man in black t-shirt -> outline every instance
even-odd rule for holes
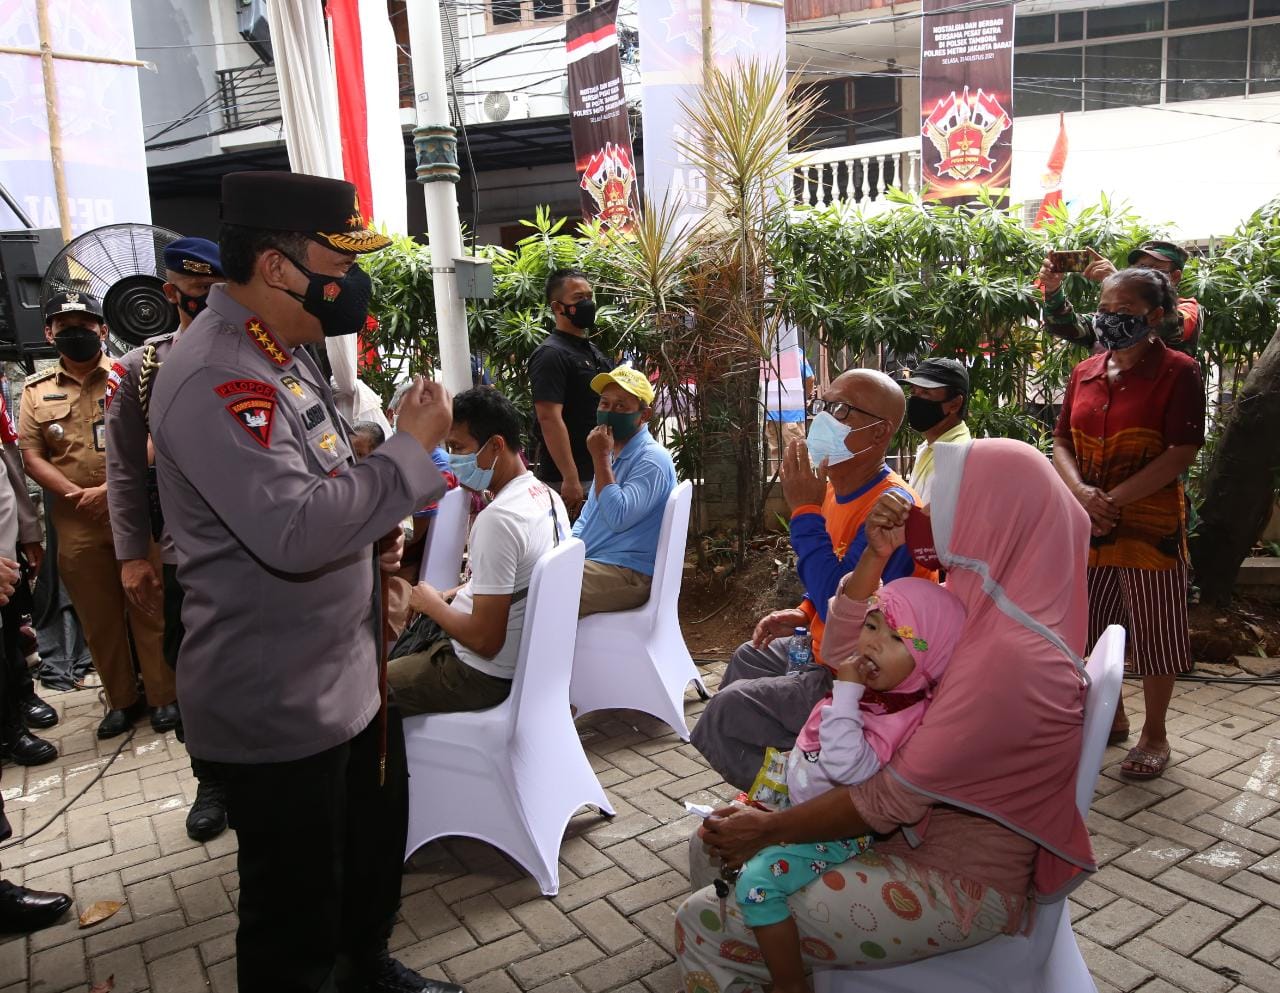
[[[535,413],[534,435],[537,478],[559,491],[571,517],[580,511],[593,476],[593,462],[586,445],[586,437],[595,426],[599,397],[589,384],[597,374],[611,370],[615,364],[585,336],[595,322],[596,308],[591,284],[585,272],[574,269],[557,269],[546,279],[546,300],[554,318],[556,327],[530,357],[530,375]]]

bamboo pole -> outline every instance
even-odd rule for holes
[[[47,114],[51,157],[55,190],[58,206],[61,232],[64,242],[69,242],[72,237],[70,206],[66,183],[60,119],[58,110],[57,87],[49,19],[48,0],[37,0],[37,16],[46,110]]]
[[[113,57],[53,51],[50,54],[53,59],[152,69],[156,68],[153,63],[134,59],[122,59]],[[0,54],[23,55],[37,57],[42,57],[44,53],[42,49],[0,45]]]

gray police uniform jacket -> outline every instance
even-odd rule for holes
[[[292,762],[348,741],[370,722],[379,706],[373,597],[376,567],[372,546],[417,507],[441,497],[446,484],[425,450],[409,435],[395,435],[367,459],[355,464],[329,389],[308,355],[284,347],[261,320],[234,301],[220,284],[209,293],[209,304],[169,352],[151,400],[150,415],[163,511],[178,552],[178,578],[185,591],[178,687],[189,751],[199,759],[238,763]]]
[[[158,366],[162,364],[181,331],[151,339],[146,345],[130,351],[112,364],[105,395],[105,417],[108,508],[116,556],[120,561],[149,558],[152,538],[149,479],[147,398],[153,394]],[[175,565],[178,560],[167,528],[161,540],[162,558],[166,564]],[[154,349],[152,361],[157,366],[145,371],[144,357],[150,348]]]

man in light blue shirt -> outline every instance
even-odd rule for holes
[[[596,426],[587,437],[587,446],[593,462],[594,478],[583,510],[571,532],[587,546],[579,615],[632,609],[643,605],[649,597],[662,519],[667,500],[677,483],[671,455],[656,441],[644,425],[651,419],[654,390],[646,377],[636,369],[624,365],[596,376],[590,385],[600,396]]]

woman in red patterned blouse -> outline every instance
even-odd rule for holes
[[[1057,471],[1090,516],[1093,527],[1088,572],[1091,644],[1112,623],[1127,628],[1130,666],[1143,677],[1145,719],[1140,738],[1121,766],[1121,773],[1136,780],[1160,777],[1170,757],[1165,718],[1177,674],[1192,668],[1186,612],[1187,568],[1185,499],[1181,479],[1204,441],[1205,395],[1197,362],[1166,347],[1158,332],[1167,315],[1176,314],[1176,295],[1164,274],[1150,269],[1125,269],[1105,280],[1094,330],[1107,351],[1084,360],[1073,370],[1054,435],[1054,461]],[[1128,737],[1129,725],[1121,702],[1110,741],[1117,744]]]

